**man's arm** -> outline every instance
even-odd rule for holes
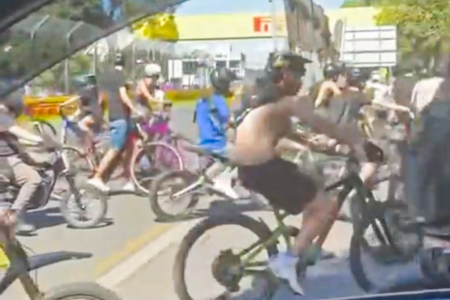
[[[341,92],[339,88],[333,83],[329,81],[326,81],[321,84],[318,95],[315,101],[315,106],[316,108],[321,106],[323,103],[326,97],[328,92],[331,91],[334,95],[338,95],[342,93]]]
[[[8,132],[14,135],[20,140],[24,140],[24,142],[26,142],[34,144],[38,144],[43,143],[43,139],[37,135],[34,134],[16,125],[12,125],[8,130]]]
[[[138,113],[139,113],[135,106],[134,105],[132,101],[128,95],[127,91],[125,87],[126,86],[122,86],[119,90],[121,98],[124,104],[133,112],[137,114]]]
[[[329,121],[315,114],[314,113],[314,108],[311,104],[309,97],[305,96],[299,97],[288,97],[280,102],[281,109],[285,111],[286,115],[290,114],[298,117],[303,122],[310,126],[314,132],[321,133],[335,139],[340,143],[349,145],[350,146],[354,146],[360,144],[363,140],[357,126],[348,125],[340,126],[338,124]]]

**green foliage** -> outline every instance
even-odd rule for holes
[[[381,10],[379,14],[376,18],[379,25],[396,25],[398,29],[399,48],[400,56],[403,61],[417,60],[422,62],[425,68],[431,68],[439,59],[442,51],[450,36],[450,8],[448,0],[396,0],[394,1],[384,2]]]
[[[340,8],[362,7],[372,6],[379,5],[381,1],[381,0],[345,0]]]

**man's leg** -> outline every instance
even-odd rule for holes
[[[34,232],[36,228],[31,224],[27,224],[23,219],[28,203],[29,203],[39,187],[42,181],[42,179],[38,172],[30,166],[26,164],[17,157],[9,157],[8,160],[13,172],[15,182],[21,187],[17,196],[11,208],[12,210],[16,211],[17,222],[16,229],[18,233],[29,233]]]
[[[115,120],[110,125],[111,134],[110,149],[106,152],[99,165],[97,170],[92,178],[87,183],[105,192],[109,192],[109,187],[104,183],[103,179],[102,179],[113,161],[115,160],[122,150],[125,145],[126,140],[127,136],[127,123],[125,119]]]

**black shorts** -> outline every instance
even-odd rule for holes
[[[314,199],[318,191],[318,187],[313,178],[309,175],[300,171],[297,165],[280,158],[275,158],[263,164],[252,166],[242,166],[238,167],[238,171],[239,177],[243,185],[247,188],[263,195],[274,207],[282,209],[291,214],[296,215],[302,212],[305,206]]]

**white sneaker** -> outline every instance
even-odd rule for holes
[[[221,180],[220,179],[214,181],[214,188],[221,191],[227,195],[229,197],[233,199],[238,199],[239,197],[239,195],[234,189],[231,185],[229,181]]]
[[[109,192],[110,188],[100,179],[96,178],[92,178],[88,180],[87,183],[88,184],[103,192]]]
[[[281,279],[285,279],[287,281],[294,292],[300,295],[304,295],[303,289],[299,284],[296,270],[296,266],[298,261],[298,258],[291,255],[287,253],[280,253],[269,261],[268,267],[272,271],[274,275]]]
[[[134,192],[136,191],[136,188],[134,182],[130,181],[128,182],[124,185],[122,189],[125,191]]]

